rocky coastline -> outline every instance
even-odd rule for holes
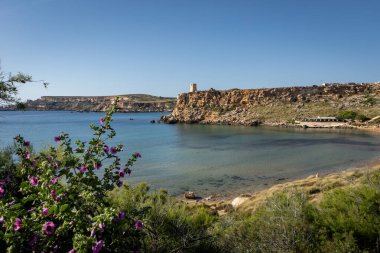
[[[176,98],[166,97],[160,97],[142,94],[130,94],[132,95],[108,96],[44,96],[36,100],[28,100],[26,103],[26,110],[49,111],[85,111],[104,112],[109,110],[114,102],[115,98],[119,98],[117,109],[120,112],[164,112],[173,110],[176,102]],[[12,107],[3,108],[3,110],[15,110],[18,108]]]
[[[261,125],[303,127],[335,127],[339,128],[356,127],[361,122],[347,122],[344,124],[308,124],[301,124],[305,119],[319,116],[324,117],[336,117],[341,111],[354,111],[369,118],[377,117],[380,113],[380,83],[348,83],[344,84],[328,84],[299,87],[274,88],[241,90],[237,89],[220,91],[212,89],[205,91],[199,91],[179,94],[177,100],[176,106],[171,114],[161,118],[162,121],[170,124],[179,123],[219,124],[224,125],[235,125],[256,126]]]

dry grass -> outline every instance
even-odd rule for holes
[[[270,197],[277,192],[285,192],[290,189],[294,189],[306,192],[308,195],[311,202],[318,204],[324,194],[334,189],[347,186],[354,186],[359,184],[370,174],[376,170],[380,169],[380,165],[376,165],[366,168],[351,170],[335,173],[320,177],[312,176],[305,179],[285,183],[272,186],[268,189],[260,191],[254,194],[238,208],[238,211],[247,212],[253,212]]]

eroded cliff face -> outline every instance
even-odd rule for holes
[[[78,111],[106,111],[110,109],[116,96],[83,97],[46,96],[33,101],[28,99],[27,104],[27,110],[55,110]],[[173,111],[176,101],[174,98],[157,97],[148,95],[125,95],[123,96],[119,96],[118,111],[123,112],[154,112]]]
[[[282,124],[307,117],[326,116],[337,116],[338,113],[344,110],[352,110],[370,117],[380,115],[380,84],[376,83],[354,84],[338,84],[318,86],[300,87],[275,88],[242,90],[234,90],[218,91],[214,90],[185,93],[178,95],[177,103],[173,112],[169,115],[162,118],[162,120],[168,123],[193,123],[216,124],[243,125],[257,125],[262,123],[271,124]]]

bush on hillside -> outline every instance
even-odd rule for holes
[[[341,120],[349,120],[347,119],[355,120],[355,119],[357,115],[357,113],[353,111],[343,111],[338,114],[337,118]]]
[[[306,194],[295,191],[284,193],[279,193],[268,199],[266,203],[253,214],[240,215],[240,213],[234,217],[226,217],[216,230],[220,238],[218,242],[220,249],[226,252],[311,252],[315,244],[315,239],[313,227],[313,223],[315,208],[308,202]]]
[[[132,210],[139,209],[144,211],[145,228],[143,232],[142,243],[143,252],[219,252],[212,243],[215,238],[208,230],[217,222],[217,216],[211,212],[210,208],[199,206],[192,207],[184,203],[178,201],[174,198],[169,196],[165,190],[161,190],[153,192],[149,192],[149,187],[143,183],[134,187],[126,186],[119,190],[114,191],[110,194],[113,205],[119,209],[128,210]]]

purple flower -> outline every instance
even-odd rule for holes
[[[56,142],[60,142],[61,141],[61,137],[60,136],[56,136],[55,138],[54,136],[54,141]]]
[[[111,154],[116,154],[118,151],[117,147],[111,147],[110,152],[111,150]]]
[[[123,185],[123,182],[119,180],[116,182],[116,184],[119,188],[120,187]]]
[[[16,217],[14,224],[13,229],[14,227],[14,231],[18,231],[21,230],[22,227],[22,223],[21,219],[17,218]]]
[[[2,198],[5,194],[5,188],[4,190],[3,186],[0,185],[0,198]]]
[[[76,250],[72,249],[67,253],[75,253],[75,251]]]
[[[37,177],[33,176],[29,178],[29,181],[31,185],[35,187],[36,186],[38,185],[38,181]]]
[[[144,227],[144,225],[142,221],[141,220],[137,220],[137,222],[136,220],[134,226],[136,230],[142,230]]]
[[[103,246],[103,241],[101,240],[99,241],[97,241],[95,245],[92,246],[92,249],[93,253],[99,253],[101,250]]]
[[[90,235],[92,238],[95,234],[95,229],[92,229]]]
[[[36,235],[35,233],[32,238],[28,241],[28,245],[31,247],[35,245],[37,241],[38,237],[37,233]]]
[[[53,248],[53,252],[56,253],[54,252],[58,252],[59,247],[57,246],[59,245],[55,245]]]
[[[85,165],[81,166],[80,165],[80,170],[81,172],[85,172],[87,170],[87,166],[83,166]]]
[[[100,124],[103,125],[104,125],[104,119],[102,117],[100,120]]]
[[[47,222],[43,225],[43,229],[46,234],[50,235],[54,233],[55,228],[55,224],[53,222],[49,221]]]
[[[138,152],[137,152],[133,155],[137,158],[141,158],[141,154]]]
[[[57,183],[58,179],[58,177],[54,177],[51,181],[51,182],[53,185]]]
[[[130,177],[131,171],[129,168],[125,170],[127,171],[127,172]]]
[[[106,145],[104,145],[103,149],[106,154],[110,153],[109,152],[109,147]]]
[[[120,211],[118,217],[121,221],[122,220],[125,218],[125,212],[124,211]]]
[[[95,163],[94,162],[94,166],[96,169],[100,169],[102,167],[102,163],[99,161]]]
[[[24,141],[23,144],[23,146],[28,147],[30,146],[30,141]]]
[[[125,176],[125,172],[122,170],[120,170],[118,174],[119,174],[120,177],[124,177]]]
[[[44,207],[42,208],[43,210],[43,215],[46,216],[47,216],[49,212],[48,208]]]
[[[98,225],[101,230],[103,230],[105,227],[106,226],[102,223],[101,223]]]
[[[15,204],[15,200],[12,201],[7,204],[8,208],[9,206],[13,206]]]
[[[0,225],[3,226],[5,222],[5,221],[4,217],[0,217]]]
[[[51,197],[53,197],[53,199],[56,195],[56,191],[54,188],[50,193]]]
[[[29,160],[30,158],[30,153],[26,152],[25,155],[25,159]]]

